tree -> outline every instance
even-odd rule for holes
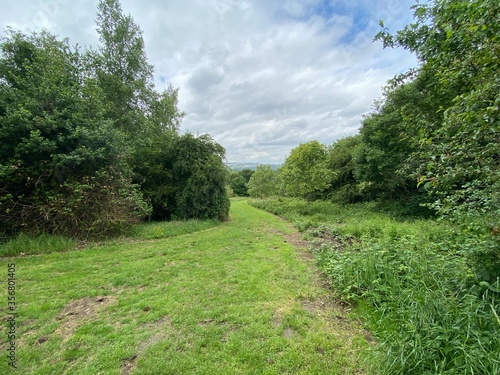
[[[216,219],[223,220],[227,219],[229,211],[229,201],[226,190],[226,172],[223,162],[225,150],[208,135],[195,136],[188,133],[183,135],[167,136],[163,140],[159,140],[160,147],[151,148],[148,154],[143,154],[144,162],[139,170],[144,177],[141,184],[141,188],[146,198],[152,205],[152,218],[157,220],[174,219]]]
[[[240,169],[239,173],[244,179],[247,184],[254,173],[256,171],[246,168],[241,170]]]
[[[355,171],[354,154],[361,142],[361,135],[356,135],[341,139],[333,143],[328,150],[328,154],[326,162],[326,166],[332,173],[332,178],[329,196],[338,203],[353,203],[362,199],[362,195],[359,189],[357,180],[355,176]]]
[[[440,116],[429,126],[421,126],[418,117],[410,116],[406,121],[413,124],[418,133],[418,144],[409,161],[418,165],[412,176],[435,195],[434,207],[441,213],[470,224],[474,222],[480,227],[486,225],[493,231],[499,227],[500,201],[498,194],[500,156],[498,149],[500,110],[500,72],[500,24],[498,20],[500,4],[486,0],[460,0],[456,1],[440,1],[414,5],[416,21],[393,35],[384,30],[377,36],[388,46],[401,46],[416,53],[422,64],[417,75],[426,75],[432,78],[434,93],[449,93],[445,98],[434,95],[429,98],[440,105]]]
[[[266,198],[278,194],[278,173],[272,169],[270,165],[258,165],[255,171],[250,178],[248,185],[248,192],[251,197],[256,198]]]
[[[240,171],[229,171],[229,186],[237,196],[249,196],[248,189],[248,183],[250,179],[254,172],[249,169],[244,169]]]
[[[113,120],[116,126],[129,134],[139,135],[144,126],[144,108],[150,108],[155,96],[153,81],[153,66],[149,64],[147,60],[142,32],[131,16],[124,15],[119,0],[99,0],[96,22],[101,44],[97,52],[93,53],[95,72],[99,83],[109,105],[107,111],[107,117]]]
[[[71,49],[67,41],[58,41],[55,36],[45,32],[28,36],[10,31],[2,40],[0,62],[0,214],[4,226],[3,231],[12,232],[22,230],[33,233],[49,232],[82,237],[107,234],[139,219],[146,212],[144,203],[131,184],[131,171],[125,160],[130,151],[121,132],[113,128],[111,123],[104,118],[103,96],[96,82],[86,74],[83,56],[76,50]]]
[[[195,218],[200,219],[210,219],[227,220],[229,213],[230,204],[226,189],[226,171],[223,161],[225,154],[225,149],[217,143],[208,135],[195,136],[188,133],[177,139],[174,149],[175,160],[173,166],[173,182],[176,187],[174,217],[185,219]]]
[[[291,152],[280,169],[279,175],[284,186],[286,192],[292,196],[299,197],[306,199],[308,203],[308,209],[310,206],[310,201],[317,198],[320,194],[330,186],[333,175],[332,171],[328,169],[326,165],[327,157],[327,150],[325,146],[316,141],[310,141],[295,148]]]
[[[173,145],[176,141],[180,123],[184,115],[178,108],[178,90],[171,85],[161,93],[155,92],[153,81],[153,66],[148,63],[141,30],[130,15],[124,15],[119,0],[100,0],[98,5],[97,26],[101,44],[99,49],[92,54],[94,73],[108,104],[106,116],[118,129],[126,133],[129,146],[132,150],[129,163],[134,172],[134,182],[139,185],[145,198],[153,207],[153,217],[163,219],[171,216],[170,207],[176,205],[168,201],[175,187],[167,185],[172,183],[172,170],[175,157],[171,155]]]
[[[229,172],[229,185],[235,195],[239,196],[248,196],[248,192],[247,185],[245,179],[239,172],[240,171],[233,171]]]

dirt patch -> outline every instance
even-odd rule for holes
[[[286,339],[291,339],[292,335],[293,337],[294,331],[292,328],[288,327],[287,326],[284,330],[283,335]]]
[[[132,356],[123,360],[122,361],[121,370],[121,374],[123,375],[127,375],[131,373],[136,366],[136,361],[138,357],[138,355],[137,354],[133,354]]]
[[[319,227],[309,230],[308,232],[312,239],[308,241],[310,248],[314,251],[319,249],[326,244],[331,249],[341,252],[347,247],[353,245],[356,241],[355,237],[349,236],[345,236],[338,233],[338,229],[334,227],[324,225],[320,225]]]
[[[64,307],[56,317],[56,319],[61,321],[61,325],[56,329],[55,333],[63,338],[63,342],[71,338],[76,330],[84,324],[98,318],[100,313],[108,306],[115,304],[117,301],[117,296],[106,296],[104,297],[85,297],[71,302]]]
[[[291,233],[281,233],[285,239],[286,240],[284,241],[289,243],[295,247],[301,249],[307,249],[308,246],[308,242],[303,238],[303,234],[299,232],[294,231]]]
[[[308,299],[302,300],[302,305],[306,311],[316,316],[320,316],[327,319],[332,319],[340,321],[348,320],[347,316],[351,311],[351,306],[344,302],[337,300],[332,297],[328,296],[325,296],[314,299]]]

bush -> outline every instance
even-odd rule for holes
[[[126,181],[115,179],[106,174],[102,174],[97,177],[87,177],[77,181],[68,181],[63,184],[55,191],[45,197],[34,196],[29,204],[16,207],[9,214],[9,220],[15,220],[15,227],[19,228],[22,232],[34,236],[38,236],[44,233],[61,235],[78,239],[100,238],[123,233],[148,213],[148,209],[137,190]]]

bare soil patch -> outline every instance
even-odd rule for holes
[[[56,329],[55,333],[63,338],[63,342],[71,338],[76,330],[84,324],[97,319],[102,311],[108,306],[115,304],[117,301],[117,296],[106,296],[104,297],[85,297],[68,303],[60,312],[56,317],[57,320],[61,320],[61,325]]]

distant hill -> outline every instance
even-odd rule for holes
[[[262,164],[266,165],[270,165],[273,170],[276,170],[282,165],[278,164],[256,163],[238,163],[230,162],[225,164],[233,170],[241,170],[246,169],[255,170],[257,166]]]

